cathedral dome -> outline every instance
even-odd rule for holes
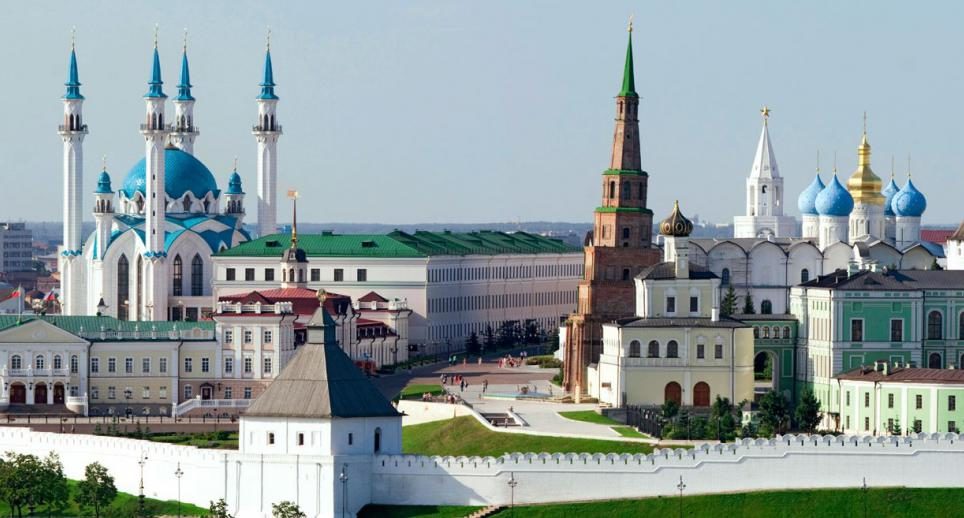
[[[817,215],[818,213],[815,205],[816,199],[819,194],[825,187],[818,173],[811,183],[798,197],[798,207],[802,215]]]
[[[892,177],[887,186],[883,189],[882,194],[884,197],[884,214],[887,216],[893,216],[894,214],[892,207],[892,200],[899,190],[900,190]]]
[[[854,206],[854,200],[850,193],[843,186],[835,174],[827,185],[819,194],[815,200],[815,207],[818,213],[823,216],[832,216],[836,217],[849,216]]]
[[[675,201],[672,213],[659,224],[659,231],[663,236],[672,237],[685,237],[689,236],[693,229],[693,223],[684,216],[683,216],[679,208],[678,201]]]
[[[217,198],[220,193],[213,175],[205,165],[192,155],[176,148],[169,147],[164,150],[165,162],[165,191],[169,199],[179,199],[189,192],[197,199],[203,198],[210,192]],[[142,158],[130,171],[125,179],[121,190],[128,198],[132,198],[137,191],[145,195],[146,185],[146,160]]]
[[[922,193],[918,191],[910,179],[908,178],[907,182],[903,188],[893,196],[891,203],[891,209],[896,216],[903,217],[920,217],[926,209],[927,204],[926,199]]]

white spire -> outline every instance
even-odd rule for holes
[[[779,178],[780,176],[778,167],[770,141],[768,130],[767,118],[765,115],[763,126],[750,175],[751,178]]]

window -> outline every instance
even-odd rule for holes
[[[267,357],[263,359],[263,372],[266,374],[270,374],[272,371],[272,359],[269,357]]]
[[[699,343],[697,345],[697,359],[704,359],[705,357],[705,344]]]
[[[805,283],[809,281],[809,270],[805,268],[801,270],[800,277],[800,281],[801,283]]]
[[[233,391],[232,387],[225,387],[224,390],[224,398],[227,399],[232,399],[233,397]]]
[[[846,416],[846,422],[845,429],[850,429],[850,415]]]
[[[243,341],[245,344],[249,344],[253,342],[253,334],[251,330],[247,329],[246,328],[243,332]]]
[[[678,358],[678,343],[674,340],[670,340],[667,344],[667,351],[666,358]]]
[[[274,281],[275,277],[275,272],[274,268],[265,268],[264,273],[264,280],[267,281]]]
[[[60,355],[55,355],[53,359],[53,369],[55,369],[59,370],[63,368],[62,365],[62,359]]]
[[[630,280],[630,270],[628,269],[623,269],[622,272],[622,281],[626,281]]]
[[[785,326],[784,328],[783,326],[783,333],[782,337],[783,339],[787,339],[791,338],[791,331],[789,326]]]
[[[869,417],[865,417],[864,420],[864,429],[865,431],[869,431],[870,427],[870,421]]]
[[[691,296],[689,302],[689,311],[694,313],[699,311],[699,297],[697,296]]]
[[[666,296],[666,313],[668,314],[675,313],[676,309],[676,303],[675,296]]]
[[[334,273],[333,278],[334,282],[342,282],[344,279],[344,270],[340,268],[336,268],[335,270],[334,268]]]
[[[142,389],[142,398],[145,399],[150,399],[150,387],[148,386],[143,386]]]
[[[174,296],[179,296],[183,295],[183,263],[180,255],[176,255],[173,261],[172,270],[172,290],[171,294]]]
[[[848,406],[848,408],[851,404],[851,394],[848,390],[846,393],[846,406]]]
[[[863,341],[863,320],[859,319],[851,319],[851,341]]]
[[[116,371],[116,358],[108,358],[108,372],[111,373],[115,373]]]
[[[928,368],[935,369],[942,369],[942,356],[938,353],[931,353],[928,358]]]
[[[928,314],[927,321],[927,339],[943,339],[942,320],[942,314],[938,311],[932,311]]]
[[[864,393],[864,404],[865,408],[869,408],[870,404],[870,396],[869,391],[868,393]]]
[[[894,408],[894,394],[890,393],[889,395],[888,393],[888,408],[890,409]]]
[[[756,327],[753,328],[753,333],[754,339],[756,339],[760,338],[760,328]]]
[[[191,385],[185,385],[183,390],[184,394],[184,399],[187,400],[192,398],[193,394],[193,390]]]
[[[253,365],[253,361],[251,357],[245,357],[243,361],[244,374],[245,373],[251,373],[252,371]]]
[[[275,444],[275,434],[271,432],[267,432],[267,445],[271,445]]]
[[[232,281],[236,280],[236,272],[235,268],[227,268],[226,271],[226,280],[228,281]]]
[[[142,373],[146,373],[144,374],[150,373],[151,369],[151,359],[149,358],[143,358],[142,361]]]
[[[721,273],[721,284],[724,285],[729,285],[730,281],[730,271],[728,268],[724,268]]]
[[[205,373],[209,372],[209,358],[205,357],[201,359],[201,372]]]
[[[200,255],[196,254],[192,260],[191,271],[191,296],[199,296],[203,295],[203,262]]]
[[[633,358],[637,358],[641,356],[641,344],[638,340],[634,340],[630,342],[629,349],[629,357]]]
[[[622,239],[629,239],[630,237],[630,228],[626,227],[625,226],[622,230]]]
[[[655,340],[649,342],[648,347],[648,358],[659,358],[659,343]]]
[[[268,344],[272,343],[273,335],[272,331],[270,330],[265,330],[263,333],[263,342],[267,344]]]
[[[948,397],[948,411],[955,411],[956,409],[956,396],[952,395],[951,395],[949,396]]]
[[[124,373],[129,374],[133,373],[133,358],[129,357],[127,357],[124,361]]]
[[[918,419],[915,419],[913,423],[913,429],[915,433],[921,433],[922,429],[922,421]]]
[[[892,418],[888,418],[887,423],[887,432],[889,433],[893,433],[894,427],[894,419]]]
[[[761,309],[761,314],[772,314],[773,310],[772,303],[770,300],[764,300],[761,302],[760,311]]]
[[[298,433],[297,436],[297,445],[299,446],[303,446],[305,441],[304,440],[304,433]]]
[[[959,323],[958,338],[960,339],[964,339],[964,312],[962,312],[959,316]]]
[[[99,399],[99,389],[96,387],[92,387],[90,392],[91,396],[91,399]]]
[[[763,327],[762,328],[763,338],[769,338],[770,336],[770,328],[766,326],[765,326]]]
[[[715,344],[714,357],[716,359],[722,359],[723,357],[723,344],[717,343],[719,344]]]
[[[255,279],[255,269],[253,268],[245,268],[244,274],[245,278],[245,281],[254,281]]]
[[[70,372],[75,374],[78,373],[79,369],[79,361],[78,356],[74,355],[73,354],[70,358]]]
[[[356,274],[356,280],[359,282],[363,282],[367,281],[367,269],[357,269]]]
[[[243,392],[243,398],[246,399],[251,399],[252,397],[252,391],[251,387],[244,387]]]
[[[948,421],[948,425],[947,430],[949,432],[958,433],[958,432],[955,421]]]
[[[193,359],[191,358],[185,358],[184,363],[184,371],[188,373],[192,372],[193,370]]]
[[[167,397],[167,387],[165,386],[160,386],[159,389],[158,393],[158,397],[161,399],[166,399]]]
[[[320,269],[316,268],[314,268],[310,270],[310,281],[313,282],[319,282],[320,280]]]
[[[381,448],[381,428],[376,428],[374,432],[374,441],[373,439],[374,447],[374,453],[379,453]]]
[[[233,358],[229,357],[227,357],[226,359],[225,357],[224,372],[227,374],[233,373]]]
[[[167,371],[167,359],[165,358],[160,358],[159,361],[159,372],[163,374],[168,372]]]
[[[923,399],[922,395],[916,395],[915,398],[915,409],[922,409],[923,407]]]
[[[99,358],[91,358],[90,363],[90,369],[91,373],[99,373]],[[14,359],[15,363],[13,363],[13,368],[19,368],[20,360],[20,356],[15,356]]]
[[[224,343],[229,344],[233,342],[233,331],[231,330],[225,330],[224,333]]]
[[[353,433],[349,433],[348,436],[348,443],[349,445],[353,445]]]
[[[116,289],[117,311],[117,318],[120,320],[128,320],[129,290],[129,263],[125,255],[121,255],[117,264],[117,285]]]
[[[35,359],[35,369],[40,370],[46,369],[45,368],[45,357],[41,355],[37,355]]]
[[[108,386],[108,399],[116,399],[116,387],[114,386]]]

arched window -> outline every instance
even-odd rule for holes
[[[53,358],[53,369],[62,369],[63,367],[62,363],[62,359],[60,355],[55,355]]]
[[[753,327],[753,334],[755,339],[758,338],[760,338],[760,328],[758,327]]]
[[[70,358],[70,372],[74,374],[78,373],[79,367],[79,361],[78,356],[74,355],[73,354]]]
[[[761,192],[761,193],[765,194],[767,191],[767,185],[762,185]]]
[[[730,271],[727,267],[722,270],[721,277],[721,283],[724,285],[729,285],[730,281]]]
[[[191,296],[201,296],[203,293],[203,262],[199,254],[196,254],[192,260],[191,281]]]
[[[665,386],[664,391],[664,401],[667,402],[672,401],[679,405],[682,403],[681,392],[682,392],[680,384],[676,382],[670,382]]]
[[[809,270],[805,268],[801,270],[800,277],[800,281],[801,283],[805,283],[809,281]]]
[[[927,323],[927,339],[943,339],[942,320],[942,314],[938,311],[932,311],[928,314]]]
[[[792,336],[790,336],[791,331],[789,326],[785,326],[783,329],[783,337],[784,339],[788,339]]]
[[[35,358],[35,369],[40,370],[44,369],[45,367],[45,360],[44,356],[38,354]]]
[[[614,181],[610,181],[609,186],[609,198],[615,198],[616,194],[615,192],[616,190],[616,182]]]
[[[191,205],[191,201],[187,195],[184,196],[182,204],[184,213],[185,212],[190,212]]]
[[[659,358],[659,343],[654,340],[649,342],[648,347],[648,358]]]
[[[767,326],[763,326],[762,329],[763,334],[763,338],[770,338],[770,328]]]
[[[678,358],[678,343],[674,340],[670,340],[667,344],[667,351],[666,358]]]
[[[928,368],[935,369],[939,369],[943,368],[941,355],[938,353],[931,353],[928,358]]]
[[[761,314],[772,314],[773,309],[772,308],[772,302],[769,300],[763,300],[760,307],[761,309]]]
[[[641,343],[637,340],[632,340],[629,345],[629,357],[634,358],[639,358],[641,355]]]
[[[20,355],[13,355],[11,358],[11,369],[22,369],[22,360]]]
[[[381,430],[379,426],[374,432],[373,445],[373,449],[374,453],[379,453],[381,449]]]
[[[143,275],[144,274],[143,259],[143,255],[138,255],[135,267],[136,267],[135,276],[136,281],[135,292],[140,303],[140,299],[144,296],[144,292],[143,288],[144,284]],[[141,304],[135,305],[134,320],[141,320]]]
[[[174,256],[172,272],[173,276],[172,293],[173,296],[179,296],[183,295],[183,263],[180,255]]]
[[[118,320],[129,320],[129,264],[125,254],[120,256],[117,265],[117,287],[116,291],[117,295],[116,300]]]
[[[630,237],[630,228],[625,226],[622,230],[622,239],[629,239]]]

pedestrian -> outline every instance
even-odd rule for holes
[[[477,362],[480,367],[482,364],[482,358],[480,355]]]
[[[483,379],[482,384],[482,392],[484,393],[487,391],[488,383],[487,379]]]

